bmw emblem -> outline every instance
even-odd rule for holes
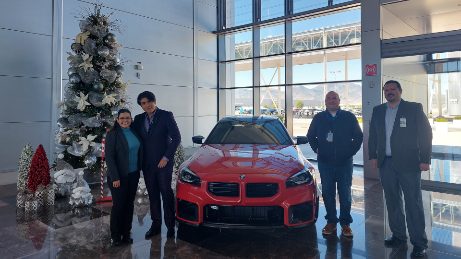
[[[241,176],[240,174],[240,179],[243,180],[245,179],[246,175],[242,174]]]

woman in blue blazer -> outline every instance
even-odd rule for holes
[[[119,109],[117,118],[113,128],[107,135],[106,140],[106,161],[108,172],[107,181],[113,197],[113,203],[110,220],[111,244],[117,247],[123,243],[132,243],[133,241],[130,235],[132,224],[134,206],[134,202],[138,184],[142,162],[142,145],[139,137],[134,130],[131,129],[132,121],[131,112],[127,109]]]

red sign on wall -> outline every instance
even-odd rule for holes
[[[365,68],[366,74],[366,76],[376,76],[377,74],[377,64],[366,64]]]

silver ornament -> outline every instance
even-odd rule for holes
[[[80,53],[82,51],[83,47],[80,43],[72,43],[71,45],[71,49],[76,53]]]
[[[92,105],[96,107],[100,107],[103,106],[102,101],[104,97],[103,94],[97,93],[92,91],[87,95],[89,95],[88,100]]]
[[[96,156],[97,157],[102,157],[102,147],[101,143],[93,143],[93,150],[92,154]]]
[[[97,116],[93,117],[91,117],[84,120],[83,119],[83,124],[88,127],[99,127],[103,124],[102,123],[101,119]]]
[[[67,152],[72,155],[80,157],[80,156],[84,155],[83,147],[82,144],[80,144],[76,142],[75,141],[72,145],[67,148]]]
[[[98,72],[95,70],[91,70],[83,71],[85,70],[80,70],[79,73],[81,80],[86,84],[92,84],[99,76]]]
[[[97,51],[98,55],[100,55],[100,56],[105,58],[105,57],[109,56],[110,52],[109,48],[105,46],[100,46],[102,47],[99,47]]]
[[[103,79],[107,80],[108,82],[112,84],[115,80],[117,77],[117,73],[114,71],[106,69],[102,69],[104,70],[101,70],[100,75]]]
[[[62,128],[68,127],[69,125],[69,120],[67,118],[63,117],[62,117],[58,119],[57,122],[58,126]]]
[[[69,71],[67,72],[69,76],[73,74],[79,73],[78,72],[77,68],[73,67],[71,67],[67,70]]]
[[[81,114],[77,113],[78,114],[73,114],[68,116],[69,126],[70,127],[75,127],[79,126],[82,122],[84,118],[83,117]]]
[[[89,155],[87,155],[84,160],[84,164],[88,167],[90,167],[96,163],[97,159],[95,155],[91,154]]]
[[[69,77],[69,82],[73,84],[77,84],[80,83],[81,79],[79,75],[77,74],[71,74]]]
[[[104,39],[104,43],[105,42],[109,44],[115,43],[116,42],[116,38],[114,34],[112,33],[107,33],[107,34]]]
[[[95,56],[93,55],[97,55],[97,51],[96,42],[93,40],[88,38],[85,42],[83,46],[83,49],[86,53]]]
[[[116,67],[115,65],[115,70],[118,75],[121,75],[123,73],[124,69],[125,68],[121,65],[117,65]]]
[[[95,91],[99,91],[100,92],[104,90],[104,84],[102,82],[98,81],[98,82],[93,83],[93,88]]]
[[[68,146],[69,145],[59,144],[61,143],[56,143],[55,145],[55,149],[57,153],[61,153],[66,150],[66,149]]]

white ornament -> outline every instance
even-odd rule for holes
[[[108,105],[115,104],[116,102],[116,94],[112,94],[106,95],[108,94],[104,93],[104,97],[102,101],[102,104],[110,104]]]
[[[83,153],[86,153],[89,147],[89,146],[93,146],[93,140],[98,136],[96,135],[89,135],[85,138],[86,137],[79,137],[80,141],[77,143],[82,145],[82,149]]]
[[[83,61],[80,65],[79,63],[79,67],[82,67],[85,72],[90,69],[90,71],[93,67],[93,64],[91,62],[93,57],[88,54],[83,54],[82,57]]]
[[[81,92],[79,92],[79,96],[76,96],[74,100],[78,103],[78,104],[77,108],[81,111],[84,111],[85,107],[91,104],[87,101],[88,99],[88,94],[86,95]]]

